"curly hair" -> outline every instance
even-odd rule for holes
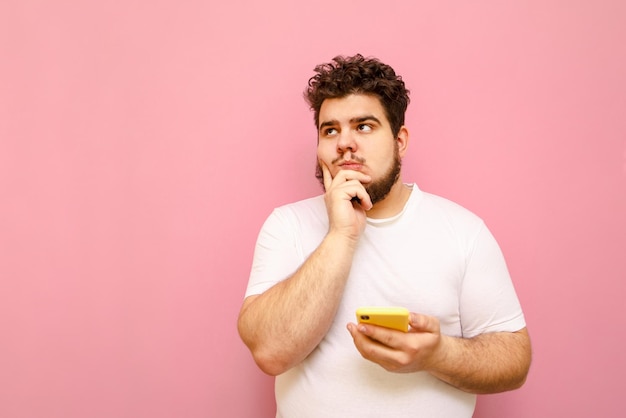
[[[391,126],[394,138],[404,124],[405,114],[409,101],[409,91],[406,87],[401,77],[396,74],[392,67],[383,63],[375,58],[364,58],[360,53],[351,57],[339,56],[333,58],[333,62],[321,64],[315,67],[316,74],[308,80],[308,87],[304,93],[305,99],[314,113],[315,126],[319,127],[319,112],[324,100],[332,98],[341,98],[351,94],[362,94],[373,95],[379,99]]]

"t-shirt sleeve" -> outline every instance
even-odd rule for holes
[[[467,268],[463,280],[460,299],[460,313],[463,336],[469,338],[486,332],[515,332],[525,327],[525,319],[501,250],[494,237],[483,223],[477,235],[468,258]]]
[[[244,297],[263,293],[277,283],[287,278],[294,273],[302,262],[302,257],[299,253],[296,242],[297,229],[294,222],[289,219],[288,214],[285,210],[275,209],[266,220],[257,238],[248,286]]]

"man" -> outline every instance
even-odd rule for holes
[[[530,343],[522,312],[499,247],[481,219],[452,202],[422,191],[414,184],[404,184],[401,178],[401,160],[408,150],[409,133],[403,122],[409,100],[407,88],[391,67],[371,57],[336,57],[333,62],[317,66],[304,95],[314,112],[318,136],[318,173],[326,194],[276,209],[264,224],[257,242],[249,284],[238,322],[239,333],[261,370],[276,377],[277,417],[472,417],[477,394],[501,392],[518,388],[524,383],[530,364]],[[402,306],[411,310],[409,333],[369,324],[353,324],[356,309],[362,306]]]

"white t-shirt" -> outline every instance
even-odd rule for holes
[[[523,314],[499,246],[480,218],[451,201],[423,192],[415,184],[403,212],[389,219],[369,219],[359,242],[341,303],[331,329],[315,350],[300,364],[276,378],[277,417],[287,418],[378,417],[472,417],[476,396],[461,391],[424,372],[401,374],[389,372],[360,356],[346,327],[347,322],[356,322],[355,311],[359,306],[403,306],[411,311],[438,317],[443,334],[459,337],[471,337],[487,332],[503,331],[514,332],[526,326]],[[275,209],[265,223],[258,237],[246,296],[262,293],[294,272],[320,244],[328,230],[328,219],[323,195]]]

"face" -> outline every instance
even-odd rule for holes
[[[377,97],[368,95],[354,94],[341,98],[327,99],[323,102],[319,114],[318,141],[317,155],[318,159],[316,176],[323,185],[323,180],[319,161],[323,161],[328,166],[333,177],[342,169],[357,170],[372,177],[372,182],[364,186],[374,204],[384,199],[398,180],[400,175],[401,158],[404,154],[408,137],[406,128],[402,127],[397,138],[394,138],[383,107]]]

